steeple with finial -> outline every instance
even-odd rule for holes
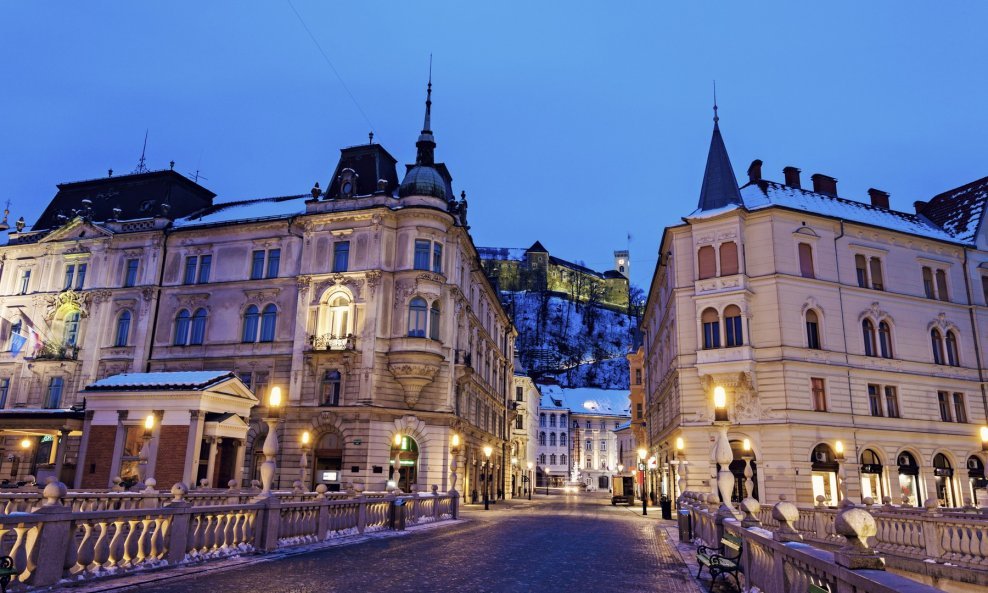
[[[737,205],[743,204],[737,182],[719,127],[719,118],[716,97],[716,85],[714,85],[714,127],[706,164],[698,205],[697,213],[719,209],[732,204]]]
[[[431,128],[431,94],[432,82],[431,80],[432,58],[430,54],[429,80],[428,78],[426,107],[423,128],[416,144],[418,150],[417,153],[416,164],[430,166],[435,163],[434,152],[436,145]]]

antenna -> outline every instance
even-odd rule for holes
[[[147,173],[146,160],[145,156],[146,154],[146,149],[148,134],[148,130],[146,129],[145,137],[141,155],[136,170],[135,168],[134,173]]]
[[[198,179],[208,180],[208,178],[201,176],[200,172],[201,171],[197,169],[194,173],[190,173],[189,176],[192,177],[194,182],[198,183]]]

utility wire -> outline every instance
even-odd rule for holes
[[[375,127],[367,115],[362,108],[336,68],[294,5],[291,0],[286,0],[291,9],[327,64],[333,72],[357,109],[368,124],[371,130],[376,132]]]

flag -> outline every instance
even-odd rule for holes
[[[27,341],[25,337],[17,333],[11,335],[11,349],[12,355],[16,357],[20,352]]]

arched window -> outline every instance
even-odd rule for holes
[[[812,249],[811,245],[801,241],[798,245],[798,256],[801,276],[808,278],[815,278]]]
[[[338,406],[340,401],[341,381],[341,373],[335,369],[325,371],[320,387],[321,393],[321,405],[326,406]]]
[[[64,321],[64,326],[63,341],[66,346],[76,346],[79,336],[80,312],[74,311],[65,316]]]
[[[556,427],[556,415],[554,414],[550,414],[549,417],[549,426],[552,427]]]
[[[259,316],[259,310],[257,306],[252,304],[245,310],[243,323],[242,340],[243,343],[251,343],[257,341],[257,335]]]
[[[724,312],[725,321],[726,347],[734,347],[743,345],[743,336],[741,310],[736,305],[729,305]]]
[[[273,342],[275,338],[277,314],[277,307],[273,304],[267,304],[264,308],[261,314],[260,342]]]
[[[440,310],[439,301],[437,300],[432,305],[430,309],[430,317],[429,321],[430,339],[438,341],[440,338]]]
[[[546,461],[546,455],[545,453],[541,453],[539,457],[539,463],[543,465],[545,465]]]
[[[866,356],[877,356],[876,339],[874,326],[870,319],[865,319],[862,323],[862,328],[865,353]]]
[[[720,338],[719,317],[717,311],[711,308],[704,310],[701,316],[701,320],[703,328],[703,348],[707,349],[720,348]]]
[[[933,353],[934,363],[940,365],[944,364],[944,345],[942,337],[938,329],[933,329],[931,332],[931,344]]]
[[[176,316],[176,318],[173,345],[183,346],[188,344],[188,339],[191,315],[187,309],[181,309]]]
[[[207,316],[208,315],[206,309],[200,308],[195,311],[192,318],[189,344],[194,345],[200,345],[204,343],[204,336],[206,328]]]
[[[414,297],[409,304],[408,337],[426,337],[426,330],[428,306],[425,300],[419,297]]]
[[[959,366],[959,360],[956,335],[954,331],[950,330],[946,332],[946,343],[947,363],[951,366]]]
[[[566,433],[560,433],[559,438],[559,444],[562,446],[566,446],[567,442],[567,437]]]
[[[698,275],[699,279],[711,278],[716,276],[716,254],[713,246],[702,246],[698,251]]]
[[[821,349],[819,330],[819,321],[816,312],[812,310],[808,310],[805,316],[807,343],[807,347],[813,349]]]
[[[551,454],[550,457],[550,464],[552,465],[556,465],[557,462],[557,458],[556,454]]]
[[[349,324],[349,320],[350,300],[344,295],[337,295],[329,302],[329,315],[328,332],[332,338],[344,338],[350,333]]]
[[[567,463],[567,456],[564,454],[563,453],[560,457],[560,464],[565,466]]]
[[[540,427],[545,427],[546,425],[546,416],[543,412],[541,415],[540,413],[539,423]]]
[[[733,275],[738,273],[739,269],[737,244],[734,242],[725,242],[720,247],[720,262],[721,266],[720,273],[721,276]]]
[[[114,346],[118,347],[123,347],[127,346],[131,320],[131,312],[125,309],[118,317],[116,327]]]
[[[892,358],[893,356],[892,342],[890,325],[885,321],[879,322],[879,339],[881,356],[884,358]]]
[[[559,418],[559,426],[561,427],[565,427],[566,423],[566,418],[565,414],[561,414]]]
[[[541,446],[545,446],[546,444],[546,433],[544,432],[540,432],[539,435],[539,445]]]
[[[552,446],[556,446],[557,442],[556,435],[556,433],[552,432],[554,433],[550,433],[549,438],[549,445]]]

